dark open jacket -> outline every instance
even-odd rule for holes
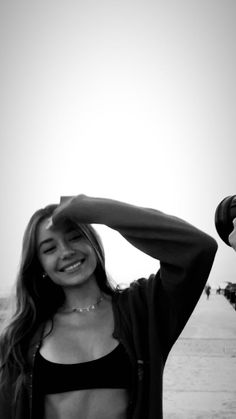
[[[85,197],[79,208],[77,218],[80,223],[103,224],[114,229],[139,250],[160,261],[160,268],[156,274],[133,282],[128,288],[113,294],[113,304],[115,323],[114,337],[118,339],[126,348],[133,366],[133,387],[129,404],[127,417],[134,419],[162,419],[162,391],[163,371],[166,360],[171,348],[186,324],[203,290],[211,269],[217,247],[215,240],[190,224],[180,219],[149,208],[143,208],[107,199]],[[28,357],[29,361],[29,372],[27,376],[26,385],[22,386],[17,402],[13,404],[12,390],[9,385],[7,397],[0,393],[0,419],[34,419],[37,408],[37,392],[33,386],[34,378],[34,357],[39,348],[43,329],[43,325],[32,339],[29,349]]]

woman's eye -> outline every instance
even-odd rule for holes
[[[54,245],[53,247],[48,248],[43,251],[44,254],[45,252],[45,254],[53,252],[55,249]]]
[[[69,241],[76,241],[81,239],[83,237],[80,235],[76,235],[71,237],[70,236]]]

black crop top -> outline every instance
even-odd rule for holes
[[[131,384],[131,364],[122,344],[118,344],[118,346],[110,353],[100,358],[91,361],[73,364],[63,364],[47,361],[38,351],[35,362],[35,378],[38,383],[43,394],[51,394],[79,390],[101,388],[120,388],[129,389]]]

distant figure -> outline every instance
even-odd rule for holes
[[[210,285],[206,285],[205,290],[206,296],[207,294],[207,299],[209,299],[211,292],[211,286]]]
[[[157,210],[133,205],[111,199],[79,195],[74,197],[62,197],[60,204],[50,205],[37,211],[31,218],[25,232],[16,289],[16,310],[0,339],[0,419],[84,418],[95,419],[162,419],[162,407],[163,369],[170,350],[188,321],[201,295],[210,272],[218,244],[213,238],[185,221]],[[105,256],[102,243],[92,224],[105,225],[119,233],[132,245],[157,261],[158,271],[150,277],[137,279],[124,289],[117,288],[110,280],[105,267]],[[117,262],[124,267],[129,262],[122,259],[122,252],[117,252]]]
[[[218,293],[216,294],[221,294],[221,287],[220,286],[218,287],[216,292]]]

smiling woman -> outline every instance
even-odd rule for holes
[[[97,259],[96,254],[92,246],[87,239],[77,227],[68,221],[64,223],[59,227],[47,228],[48,222],[47,219],[42,221],[38,227],[37,235],[38,257],[43,268],[53,282],[64,287],[72,286],[73,282],[77,285],[82,285],[84,281],[91,277],[94,281],[93,271],[94,273],[97,263]]]
[[[59,205],[50,205],[34,214],[27,227],[23,241],[22,258],[16,286],[16,311],[2,335],[0,345],[1,366],[0,373],[0,419],[40,419],[61,418],[74,419],[80,417],[91,419],[162,419],[162,384],[163,368],[169,352],[189,318],[202,292],[212,265],[217,246],[211,237],[184,221],[156,210],[139,207],[105,198],[94,198],[80,195],[63,199]],[[154,275],[147,274],[148,279],[140,278],[122,290],[112,285],[106,272],[104,251],[99,237],[91,224],[103,224],[119,232],[129,243],[150,256],[160,261],[160,270]]]

